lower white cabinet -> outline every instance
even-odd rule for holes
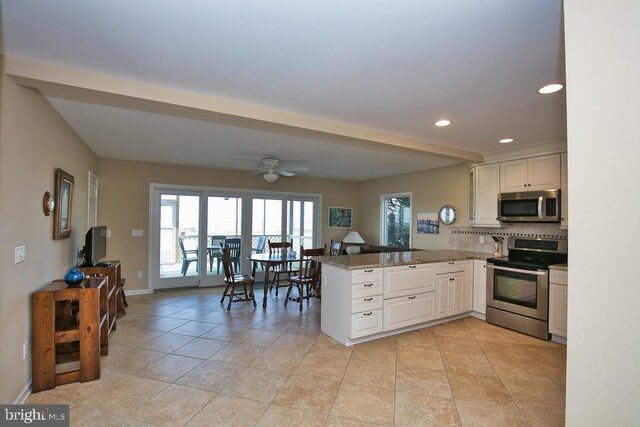
[[[457,272],[444,275],[440,275],[436,276],[437,294],[437,318],[447,317],[465,312],[464,303],[465,288],[464,285],[464,272]]]
[[[415,265],[407,265],[390,267],[384,268],[384,295],[385,299],[413,295],[420,293],[435,291],[434,280],[434,269],[433,264],[419,264]]]
[[[484,314],[486,314],[486,299],[487,293],[486,284],[487,278],[486,261],[480,260],[474,260],[473,265],[473,311]]]
[[[551,334],[567,338],[567,306],[568,300],[567,271],[551,269],[550,276],[549,312],[549,331]]]
[[[384,299],[384,323],[383,330],[386,331],[400,328],[429,321],[436,319],[435,308],[435,298],[436,292],[429,292],[420,294],[406,296],[389,299]]]
[[[378,333],[383,331],[383,325],[382,321],[383,317],[383,310],[379,309],[350,315],[351,319],[350,338],[353,339],[373,334]]]

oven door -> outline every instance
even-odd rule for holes
[[[548,270],[516,268],[488,263],[487,268],[487,306],[545,321],[548,317]]]

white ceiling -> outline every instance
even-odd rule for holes
[[[5,54],[102,73],[162,86],[256,104],[482,153],[503,149],[496,140],[507,137],[516,138],[509,148],[566,138],[565,94],[539,95],[537,89],[548,82],[565,82],[561,0],[478,0],[310,1],[196,1],[112,0],[104,3],[67,0],[2,0],[1,7]],[[308,162],[311,176],[359,180],[436,167],[452,162],[358,146],[348,146],[249,129],[59,99],[50,99],[54,106],[99,156],[227,168],[231,158],[272,156]],[[454,122],[449,128],[436,128],[431,123],[445,116]]]

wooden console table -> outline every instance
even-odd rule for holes
[[[80,270],[88,277],[104,276],[108,277],[108,291],[109,313],[109,330],[116,330],[117,326],[117,313],[125,314],[126,300],[124,296],[124,285],[125,279],[122,278],[121,271],[121,265],[120,261],[108,261],[102,265],[87,267],[81,267]]]
[[[60,280],[52,282],[43,289],[34,293],[32,299],[32,391],[36,392],[54,388],[58,385],[79,381],[84,382],[100,379],[100,355],[108,352],[108,340],[109,328],[108,279],[103,277],[85,279],[81,284],[73,287]],[[60,373],[56,373],[56,364],[77,360],[81,363],[79,369]]]

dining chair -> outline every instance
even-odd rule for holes
[[[241,238],[227,238],[224,243],[224,248],[230,249],[230,256],[232,261],[234,265],[235,271],[238,271],[240,267],[241,243]]]
[[[208,248],[207,248],[209,259],[209,271],[212,271],[213,265],[213,260],[216,259],[217,261],[217,274],[220,274],[220,266],[222,254],[222,249],[224,246],[226,236],[222,235],[214,235],[210,236]]]
[[[288,289],[284,304],[286,306],[289,300],[295,301],[299,301],[299,311],[302,311],[304,299],[310,300],[312,293],[315,289],[318,299],[321,295],[321,263],[311,258],[324,255],[326,248],[326,244],[322,248],[306,249],[302,246],[300,248],[300,267],[299,274],[288,278]],[[291,298],[292,289],[295,284],[299,295],[297,299]],[[306,296],[304,292],[306,289]]]
[[[186,276],[189,266],[192,262],[196,262],[196,271],[198,271],[197,260],[198,262],[198,251],[197,246],[193,249],[185,249],[185,245],[184,238],[180,237],[179,240],[179,246],[181,251],[182,259],[182,265],[181,272],[182,276]]]
[[[222,253],[222,262],[225,276],[224,280],[226,285],[223,295],[220,301],[223,305],[225,299],[228,295],[229,299],[227,306],[227,311],[230,311],[232,301],[233,302],[243,302],[252,301],[254,309],[257,306],[256,303],[254,291],[254,275],[250,275],[236,274],[234,267],[235,262],[232,256],[233,249],[229,247],[224,247]],[[238,294],[236,292],[236,286],[242,286],[242,292]]]
[[[298,270],[293,268],[293,264],[290,260],[289,262],[271,263],[271,269],[273,276],[269,289],[269,293],[272,290],[275,284],[276,291],[275,296],[278,297],[278,289],[288,285],[280,285],[281,274],[287,274],[287,277],[291,277],[293,274],[297,274]],[[293,245],[293,241],[287,242],[272,242],[267,239],[267,244],[270,256],[281,256],[292,250]]]
[[[343,245],[341,241],[337,241],[335,242],[331,239],[329,247],[329,256],[335,256],[342,255],[342,247]]]

